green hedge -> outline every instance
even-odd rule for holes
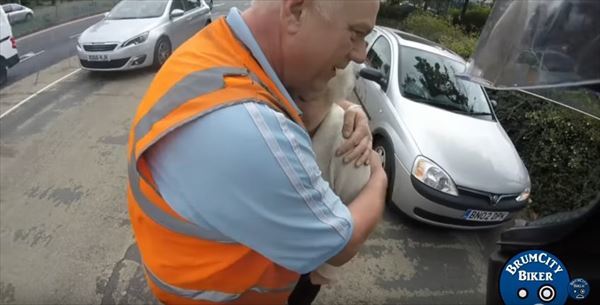
[[[470,8],[465,12],[464,20],[460,20],[461,9],[450,9],[449,14],[451,18],[453,24],[461,27],[470,32],[480,33],[491,11],[491,8],[487,7],[479,6],[474,6]]]
[[[380,5],[379,16],[381,18],[390,19],[396,21],[402,21],[407,17],[415,10],[415,6],[403,5],[392,5],[384,3]]]
[[[450,21],[436,16],[428,12],[416,11],[397,26],[402,30],[418,35],[445,46],[452,50],[464,58],[468,58],[473,51],[476,45],[477,39],[476,35],[466,34],[459,27],[452,25]]]
[[[534,218],[562,211],[571,210],[586,205],[600,192],[600,121],[555,104],[521,92],[511,91],[490,91],[490,97],[498,101],[496,112],[504,128],[515,145],[529,172],[532,184],[532,199],[529,210]],[[579,93],[579,99],[595,99],[594,103],[600,103],[600,97],[591,94]]]

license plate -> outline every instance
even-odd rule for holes
[[[110,60],[108,56],[109,55],[88,55],[88,60],[91,61],[108,61]]]
[[[494,222],[502,221],[506,218],[509,213],[508,212],[494,211],[488,211],[474,210],[470,209],[465,212],[464,217],[467,220],[475,221]]]

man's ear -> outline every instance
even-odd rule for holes
[[[283,0],[282,8],[281,13],[281,17],[286,29],[285,30],[290,34],[294,34],[299,31],[300,27],[307,1],[303,0]]]

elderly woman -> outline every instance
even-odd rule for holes
[[[357,196],[370,177],[370,167],[344,162],[344,156],[337,157],[335,153],[345,140],[342,134],[344,111],[337,103],[346,99],[354,85],[354,77],[352,71],[352,63],[342,70],[338,70],[335,77],[330,80],[325,91],[300,102],[299,106],[303,112],[303,121],[311,137],[313,147],[318,165],[322,173],[322,177],[329,183],[335,193],[347,204]],[[303,275],[288,300],[288,305],[298,305],[311,304],[319,291],[321,285],[330,283],[335,280],[336,267],[328,264],[324,264],[309,275]],[[351,107],[361,107],[357,105]]]

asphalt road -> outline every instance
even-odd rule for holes
[[[40,71],[65,59],[76,55],[76,47],[75,45],[77,37],[87,28],[102,19],[103,15],[96,15],[90,17],[64,24],[17,39],[17,46],[21,62],[8,70],[8,80],[5,86],[7,86],[39,71]]]
[[[125,201],[127,136],[134,111],[154,75],[153,71],[145,70],[122,73],[94,74],[80,71],[76,57],[71,57],[13,83],[0,91],[0,115],[12,110],[0,119],[0,304],[156,304],[145,284],[139,256],[131,230]],[[445,230],[416,223],[387,210],[382,222],[356,258],[343,268],[340,281],[322,289],[316,304],[483,304],[485,296],[487,257],[493,250],[498,230],[481,232]],[[217,1],[214,13],[216,17],[226,12],[231,3]],[[240,8],[249,5],[246,0]]]

